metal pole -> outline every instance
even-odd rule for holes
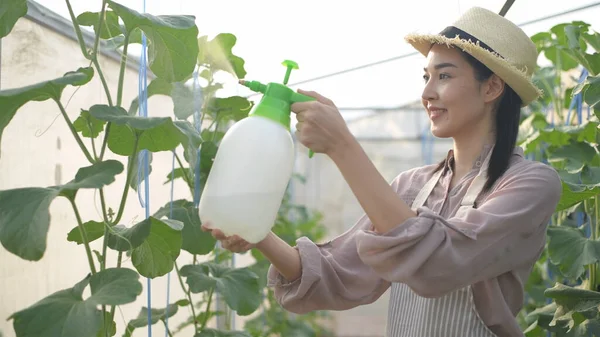
[[[499,15],[500,15],[504,17],[505,15],[508,11],[515,1],[516,0],[507,0],[506,2],[499,13]]]

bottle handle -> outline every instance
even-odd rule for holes
[[[305,95],[295,92],[293,92],[291,97],[291,101],[292,103],[301,102],[305,102],[317,100],[315,98]],[[309,150],[308,157],[311,158],[314,156],[314,151],[310,149]]]

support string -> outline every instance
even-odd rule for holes
[[[139,101],[139,115],[143,117],[148,117],[147,104],[147,70],[147,43],[145,34],[142,31],[142,47],[139,66],[139,85],[138,89]],[[149,212],[150,208],[149,187],[149,154],[147,150],[141,150],[140,162],[138,162],[138,183],[142,180],[140,178],[143,174],[144,184],[144,196],[143,200],[140,199],[142,208],[144,206],[146,219],[150,216]],[[151,296],[151,279],[147,277],[147,323],[148,337],[152,337]],[[146,0],[143,0],[143,12],[146,13]],[[140,195],[140,190],[139,185],[138,186],[138,195]]]

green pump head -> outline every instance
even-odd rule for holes
[[[289,60],[285,60],[282,64],[287,68],[283,84],[270,82],[266,85],[256,81],[247,81],[241,80],[238,82],[253,91],[265,94],[260,101],[250,113],[249,116],[260,116],[268,118],[280,123],[289,131],[290,127],[291,104],[298,102],[303,102],[315,100],[314,98],[296,92],[287,86],[292,69],[299,69],[296,62]],[[308,157],[312,157],[313,153],[310,149]]]

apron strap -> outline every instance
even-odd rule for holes
[[[483,163],[482,163],[480,171],[471,183],[465,195],[461,201],[461,208],[464,207],[470,208],[474,207],[477,198],[483,189],[485,185],[487,179],[487,175],[489,163],[493,149],[492,147],[489,151]]]
[[[432,176],[422,189],[419,192],[412,204],[411,208],[415,213],[418,208],[422,207],[434,188],[443,173],[444,169],[442,168]]]
[[[461,201],[461,208],[464,207],[470,208],[474,206],[477,198],[485,185],[489,162],[493,151],[493,147],[489,151],[484,161],[478,174],[471,183],[465,195]],[[443,173],[444,169],[442,168],[432,176],[429,180],[419,192],[412,204],[411,208],[415,213],[418,208],[422,207],[436,185]]]

